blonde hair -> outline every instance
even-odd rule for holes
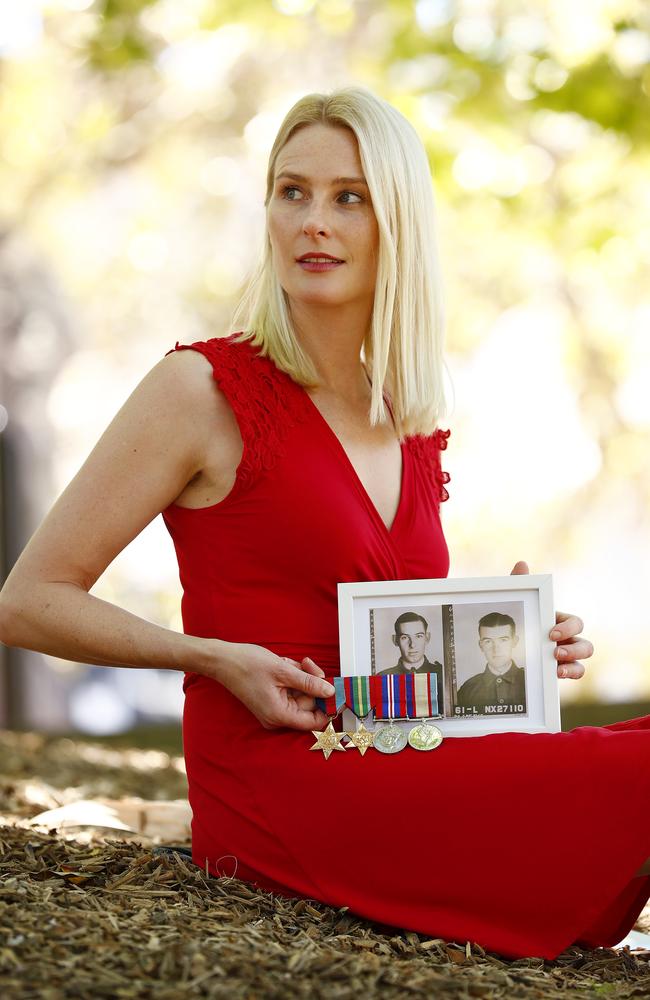
[[[443,309],[436,239],[433,189],[427,153],[415,129],[397,109],[362,86],[349,86],[324,94],[312,92],[298,100],[284,118],[269,155],[265,204],[267,211],[273,194],[277,157],[295,130],[317,123],[352,129],[357,139],[360,158],[378,224],[379,248],[372,320],[362,350],[372,381],[370,422],[373,426],[386,421],[382,391],[389,392],[398,436],[433,433],[446,410],[443,387]],[[314,364],[298,342],[286,294],[278,280],[273,264],[267,227],[261,251],[234,312],[231,328],[237,332],[235,340],[248,340],[294,380],[307,388],[320,384]]]

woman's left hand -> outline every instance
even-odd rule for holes
[[[585,672],[585,665],[579,660],[588,658],[593,655],[594,647],[590,641],[580,636],[582,630],[584,626],[582,621],[578,616],[557,611],[556,616],[556,626],[551,630],[549,637],[557,642],[554,654],[558,662],[557,674],[559,678],[579,679]],[[510,575],[524,575],[529,573],[528,565],[520,560],[513,568]]]

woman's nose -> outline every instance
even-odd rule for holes
[[[307,211],[304,220],[303,226],[305,233],[322,232],[328,232],[330,225],[326,209],[321,205],[313,202]]]

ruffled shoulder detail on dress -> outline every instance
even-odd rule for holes
[[[244,485],[262,471],[271,469],[278,460],[286,454],[286,439],[290,427],[306,415],[304,394],[301,388],[268,357],[264,357],[247,341],[233,341],[234,334],[186,344],[177,343],[166,355],[176,350],[191,349],[201,352],[211,362],[215,381],[226,397],[237,419],[243,443],[243,451],[238,473],[240,484]]]
[[[449,499],[449,494],[445,486],[451,480],[448,472],[441,470],[441,452],[446,450],[451,430],[436,429],[431,435],[416,434],[407,436],[406,440],[415,458],[423,473],[431,479],[435,488],[439,504]]]

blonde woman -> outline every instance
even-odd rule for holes
[[[386,923],[458,941],[470,939],[506,955],[554,957],[572,943],[612,945],[629,930],[650,892],[646,861],[650,850],[650,716],[613,726],[553,734],[507,734],[446,740],[434,753],[317,753],[307,752],[327,720],[315,703],[333,692],[330,679],[339,672],[337,583],[343,581],[444,577],[450,565],[438,509],[447,496],[440,457],[449,433],[438,426],[443,412],[442,318],[428,157],[413,128],[397,110],[362,87],[304,96],[287,114],[271,150],[266,198],[267,226],[263,249],[230,334],[187,345],[178,343],[144,376],[26,547],[1,592],[0,636],[7,643],[86,663],[181,670],[185,695],[183,735],[192,812],[192,860],[216,876],[229,873],[278,893],[309,896]],[[110,562],[160,512],[175,544],[182,582],[184,635],[155,625],[88,593]],[[577,616],[558,613],[554,631],[559,676],[579,678],[593,649]]]

